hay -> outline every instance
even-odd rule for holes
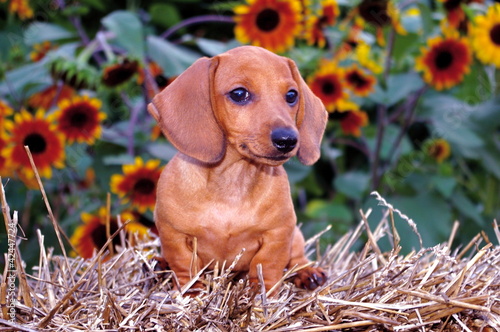
[[[311,293],[297,288],[286,280],[273,297],[263,292],[252,293],[246,282],[232,280],[231,266],[219,266],[212,271],[200,271],[192,280],[203,280],[207,288],[195,297],[185,296],[174,287],[176,283],[175,274],[155,272],[152,258],[159,253],[159,239],[130,246],[120,230],[113,235],[120,236],[122,245],[114,256],[105,261],[107,245],[91,260],[53,255],[51,249],[47,249],[43,236],[39,231],[40,256],[38,265],[30,275],[23,270],[21,254],[15,245],[17,287],[15,291],[16,302],[9,302],[9,269],[7,264],[1,280],[0,302],[2,306],[0,330],[41,331],[71,331],[94,330],[121,331],[390,331],[500,331],[500,249],[480,234],[460,250],[450,251],[456,228],[447,243],[413,252],[405,256],[400,254],[399,239],[392,215],[398,211],[378,197],[388,212],[373,231],[369,229],[367,219],[370,213],[361,213],[362,219],[358,226],[319,256],[318,263],[328,272],[329,280],[325,285]],[[7,228],[18,222],[16,213],[11,216],[2,186],[1,194],[2,208]],[[391,252],[382,252],[377,243],[384,237],[394,243]],[[354,248],[364,234],[369,239],[359,253]],[[316,252],[317,237],[310,240],[307,245],[308,252]],[[8,303],[15,303],[15,319],[9,319]],[[498,243],[500,239],[499,227],[495,220],[494,228]],[[289,277],[302,267],[298,267],[284,275]],[[402,215],[410,224],[412,220]]]

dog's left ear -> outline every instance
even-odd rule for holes
[[[294,79],[299,85],[299,110],[297,116],[297,125],[299,129],[300,140],[300,144],[297,156],[302,163],[306,165],[311,165],[319,159],[320,155],[320,145],[324,132],[328,118],[328,114],[323,104],[319,98],[315,96],[301,76],[296,64],[290,59],[288,59],[290,68]]]

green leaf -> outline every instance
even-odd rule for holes
[[[202,51],[209,56],[214,56],[224,52],[230,49],[230,46],[226,43],[221,42],[213,40],[202,38],[197,38],[195,41],[197,45],[201,50]]]
[[[380,155],[382,159],[387,159],[392,152],[393,146],[397,139],[400,134],[401,129],[399,126],[390,124],[385,127],[385,130],[381,148]],[[399,155],[404,155],[411,152],[413,150],[412,145],[407,135],[404,135],[400,143],[396,154],[392,156],[394,160]],[[377,130],[376,126],[371,125],[366,128],[365,133],[367,138],[366,142],[372,152],[375,150],[376,142],[376,130]]]
[[[87,146],[86,144],[74,144],[70,145],[67,145],[65,149],[65,155],[66,165],[70,168],[75,169],[78,174],[82,176],[84,175],[86,170],[92,165],[92,157],[86,152]]]
[[[121,165],[134,164],[134,157],[129,154],[123,153],[125,154],[113,155],[109,155],[104,157],[103,160],[104,165]]]
[[[478,158],[481,162],[484,168],[490,172],[498,179],[500,179],[500,147],[491,141],[487,141],[489,142],[483,148],[478,150]]]
[[[490,137],[496,132],[496,130],[500,125],[500,116],[498,116],[498,111],[500,108],[500,98],[496,97],[478,105],[473,108],[470,113],[470,119],[472,122],[471,126],[485,138]]]
[[[476,62],[471,67],[470,73],[465,76],[463,82],[459,86],[457,90],[455,95],[460,99],[470,104],[476,104],[487,100],[491,97],[492,93],[492,89],[490,81],[487,74],[485,70],[485,66]]]
[[[166,143],[160,142],[156,142],[149,144],[146,146],[146,150],[155,158],[168,161],[172,159],[177,152],[177,151],[171,144],[164,142]]]
[[[75,33],[68,30],[60,26],[55,24],[36,21],[28,26],[24,33],[24,42],[28,45],[32,45],[46,41],[54,41],[58,40],[71,38],[75,36]]]
[[[396,61],[401,61],[404,57],[408,55],[415,50],[418,49],[420,36],[414,33],[410,33],[406,35],[396,35],[394,47],[393,51],[393,55]]]
[[[435,130],[439,137],[441,137],[454,144],[462,147],[473,148],[477,148],[483,146],[484,143],[480,136],[470,129],[466,127],[461,124],[454,125],[449,123],[441,122],[436,122],[434,126]]]
[[[383,89],[380,84],[376,84],[375,92],[367,98],[374,102],[388,106],[391,106],[408,97],[411,93],[421,89],[424,85],[424,83],[419,75],[414,72],[407,72],[409,73],[395,74],[389,76],[386,89]]]
[[[329,202],[322,200],[316,199],[312,200],[307,204],[305,213],[308,218],[321,219],[336,220],[340,220],[346,222],[350,222],[353,217],[352,212],[343,204],[333,202]]]
[[[370,180],[370,176],[366,173],[358,171],[352,171],[337,176],[334,181],[335,188],[340,192],[344,193],[348,197],[359,200],[363,197],[368,187]]]
[[[26,91],[30,88],[36,88],[36,86],[45,85],[49,85],[52,81],[49,73],[43,61],[40,62],[32,63],[15,69],[6,73],[5,78],[0,85],[0,94],[3,95],[11,94],[18,95],[30,94],[34,91]]]
[[[474,221],[479,227],[484,227],[484,222],[481,216],[479,208],[464,194],[462,190],[457,190],[453,195],[452,199],[452,203],[455,208],[462,214]]]
[[[447,199],[451,197],[457,184],[455,178],[436,175],[435,176],[431,176],[430,182],[437,190],[443,197],[447,198]]]
[[[151,22],[154,24],[164,28],[168,28],[173,26],[178,23],[182,20],[182,18],[176,6],[166,3],[155,3],[150,6],[148,11],[151,17]]]
[[[284,164],[285,169],[287,172],[290,183],[294,184],[302,180],[307,177],[312,170],[312,167],[301,164],[296,158],[293,159]]]
[[[106,3],[100,0],[82,0],[82,2],[87,4],[92,7],[102,12],[103,12],[107,9],[104,4]]]
[[[474,111],[470,105],[451,96],[443,95],[425,99],[424,105],[430,112],[434,136],[443,138],[451,143],[455,153],[458,152],[465,156],[471,157],[476,154],[476,149],[482,147],[484,144],[483,138],[474,131],[471,116]]]
[[[162,67],[166,76],[171,77],[181,74],[184,70],[197,60],[201,55],[181,46],[178,46],[155,36],[148,36],[147,41],[148,54],[154,61]]]
[[[104,26],[115,34],[115,38],[118,43],[128,51],[130,56],[142,59],[144,56],[144,33],[142,24],[136,15],[127,11],[115,11],[103,18],[101,21]]]
[[[433,13],[430,7],[426,4],[422,2],[418,2],[417,5],[420,11],[420,17],[422,21],[422,27],[424,34],[422,35],[426,36],[430,35],[433,31],[436,25],[434,22],[433,17]]]
[[[414,221],[421,236],[424,243],[424,247],[431,247],[446,240],[451,229],[451,224],[452,216],[450,207],[445,200],[436,195],[423,192],[413,196],[405,196],[389,198],[388,202]],[[401,237],[401,244],[404,246],[411,245],[414,249],[419,249],[418,239],[408,226],[406,221],[395,215],[396,226]]]

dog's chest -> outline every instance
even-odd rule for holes
[[[266,230],[259,222],[257,218],[258,214],[254,209],[244,209],[234,206],[231,207],[220,203],[206,209],[193,216],[195,221],[186,233],[197,239],[198,248],[205,248],[198,253],[203,256],[203,253],[210,253],[207,257],[201,257],[203,260],[230,261],[244,249],[246,253],[244,257],[253,256],[262,245],[262,237]],[[267,222],[262,221],[264,225]]]

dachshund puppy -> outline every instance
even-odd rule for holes
[[[304,254],[304,238],[297,226],[287,175],[282,164],[296,155],[303,164],[310,165],[317,161],[320,155],[320,145],[327,119],[327,113],[322,103],[309,89],[292,60],[274,54],[262,48],[251,46],[242,46],[214,57],[199,59],[162,92],[155,96],[148,108],[151,115],[156,119],[167,138],[179,151],[164,169],[158,183],[155,219],[161,242],[162,254],[183,287],[195,273],[211,262],[231,263],[240,252],[245,249],[234,270],[247,274],[250,282],[258,284],[257,266],[261,263],[266,291],[282,279],[284,269],[309,263]],[[312,290],[325,282],[326,276],[320,268],[310,267],[300,270],[294,281],[297,286]]]

